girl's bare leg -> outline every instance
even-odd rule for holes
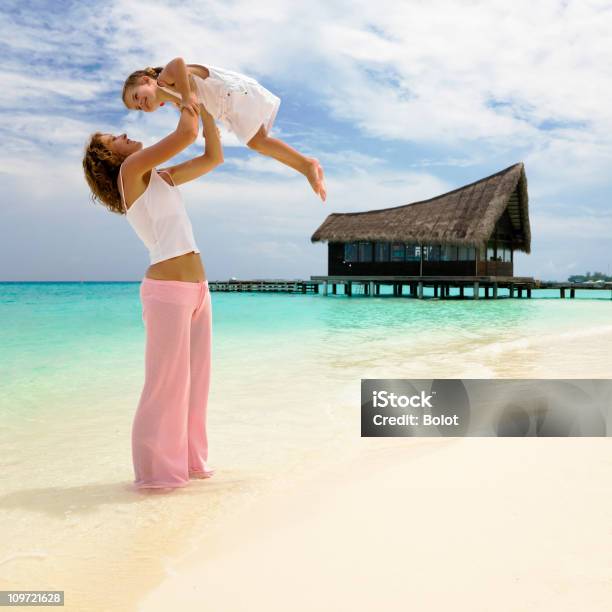
[[[313,190],[325,201],[326,197],[326,190],[323,170],[319,162],[316,158],[309,158],[304,156],[284,142],[278,139],[268,136],[263,124],[255,135],[247,144],[251,148],[267,156],[272,157],[303,174],[309,182]]]

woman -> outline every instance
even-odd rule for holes
[[[128,139],[126,135],[93,134],[88,145],[83,162],[86,178],[94,196],[112,211],[125,216],[149,250],[151,264],[140,284],[140,296],[146,332],[145,380],[132,428],[132,449],[136,488],[170,489],[186,486],[191,478],[208,478],[215,472],[207,465],[208,453],[206,419],[211,367],[212,312],[208,283],[189,219],[177,186],[209,172],[223,161],[222,149],[214,120],[204,107],[192,104],[182,106],[176,130],[150,147],[143,148],[142,143]],[[172,158],[196,140],[198,133],[198,113],[202,116],[205,153],[183,163],[158,170],[157,166]]]

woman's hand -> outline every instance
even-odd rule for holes
[[[181,107],[179,121],[176,130],[177,133],[186,135],[193,142],[197,139],[199,114],[198,109],[194,108],[194,105],[186,105]]]
[[[191,107],[198,116],[200,112],[200,104],[198,99],[196,95],[191,91],[188,97],[182,97],[181,101],[178,105],[180,111],[183,107]]]
[[[202,136],[206,139],[207,128],[210,132],[211,126],[214,126],[217,136],[220,141],[221,135],[220,131],[218,127],[214,122],[212,115],[208,112],[204,105],[201,104],[200,111],[202,118],[202,122],[203,126],[202,131]]]

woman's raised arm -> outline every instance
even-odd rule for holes
[[[174,184],[178,185],[195,179],[212,170],[224,161],[222,147],[218,130],[213,118],[203,105],[201,108],[201,115],[203,123],[203,135],[205,139],[205,147],[204,154],[182,163],[165,169],[171,176]]]
[[[184,106],[181,110],[178,124],[176,130],[155,144],[134,153],[127,158],[123,164],[123,173],[134,177],[142,176],[152,169],[172,158],[194,142],[198,135],[198,116],[192,106]]]

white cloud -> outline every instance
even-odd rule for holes
[[[185,3],[179,8],[159,3],[138,0],[117,2],[96,13],[96,19],[83,19],[79,28],[67,30],[64,15],[56,15],[47,28],[44,21],[16,28],[16,48],[66,44],[88,51],[84,65],[97,48],[103,67],[94,69],[112,82],[92,82],[85,65],[77,78],[42,73],[31,79],[27,73],[1,75],[15,83],[18,96],[53,96],[60,90],[77,101],[100,95],[103,84],[116,89],[128,72],[146,65],[162,64],[178,53],[190,61],[229,66],[308,91],[338,119],[347,120],[372,137],[423,143],[442,143],[452,147],[538,148],[541,154],[574,143],[562,127],[541,131],[541,122],[585,122],[583,133],[600,135],[605,152],[612,150],[612,120],[610,68],[612,45],[608,36],[612,16],[607,3],[542,1],[535,4],[522,0],[510,4],[499,1],[458,3],[448,0],[402,3],[392,0],[370,1],[297,3],[277,1],[255,6],[245,0],[231,3]],[[87,44],[97,31],[104,46]]]
[[[530,213],[530,222],[532,230],[538,237],[539,242],[550,240],[551,244],[558,243],[572,246],[572,250],[577,249],[577,245],[583,241],[588,243],[595,240],[609,240],[612,226],[612,213],[608,212],[592,213],[579,209],[575,215],[563,215],[534,212]]]
[[[225,168],[229,167],[241,173],[246,173],[250,174],[257,173],[262,173],[273,174],[282,177],[290,178],[295,176],[295,171],[274,159],[255,153],[246,158],[230,158],[225,161]]]

